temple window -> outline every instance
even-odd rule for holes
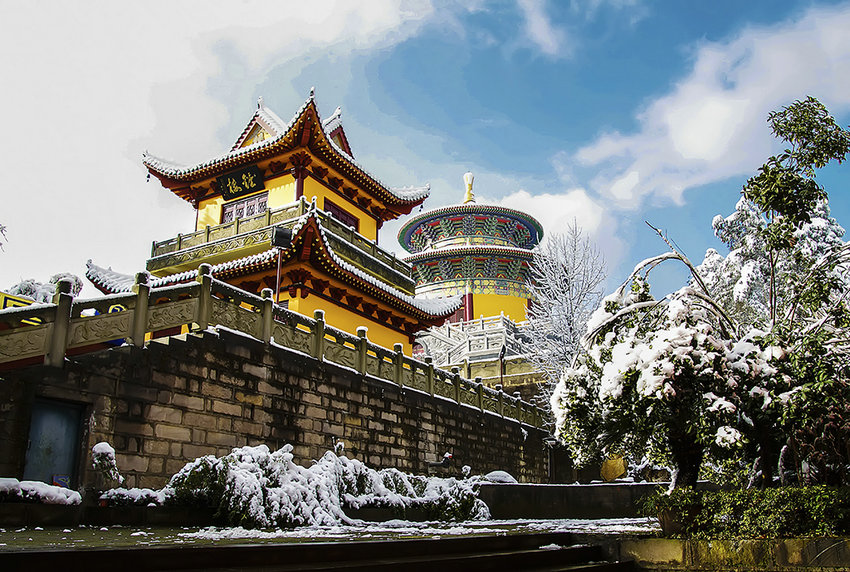
[[[329,214],[347,226],[353,227],[355,231],[359,231],[359,220],[354,216],[335,204],[326,199],[324,200],[324,210]]]
[[[251,217],[263,213],[267,210],[268,193],[262,193],[254,196],[224,204],[222,207],[222,214],[221,223],[227,223],[232,222],[237,219]]]

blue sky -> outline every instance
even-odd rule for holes
[[[820,98],[845,127],[850,117],[850,3],[774,1],[655,2],[635,0],[460,2],[176,2],[0,2],[0,47],[6,55],[0,66],[6,88],[0,95],[0,193],[8,240],[0,257],[0,289],[30,276],[43,281],[58,271],[84,274],[86,259],[130,274],[143,268],[151,242],[193,230],[193,209],[146,178],[139,158],[143,151],[190,164],[226,150],[252,115],[258,95],[284,119],[292,115],[314,85],[321,114],[328,117],[338,105],[357,160],[389,186],[430,183],[433,190],[426,209],[461,201],[463,172],[474,171],[478,200],[524,209],[541,219],[547,233],[556,233],[574,218],[598,243],[609,263],[609,290],[624,278],[637,261],[667,248],[642,222],[660,226],[698,263],[707,247],[719,247],[709,228],[713,215],[731,213],[745,179],[777,148],[764,121],[768,112],[810,94]],[[850,227],[850,200],[845,196],[850,165],[822,172],[837,220]],[[662,275],[656,291],[676,289],[685,276],[675,271]],[[383,246],[400,251],[395,236],[401,223],[386,224],[381,239]]]

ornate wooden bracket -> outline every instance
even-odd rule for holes
[[[315,291],[319,293],[323,293],[329,287],[330,283],[329,281],[313,277],[310,280],[312,287]]]
[[[278,174],[282,173],[285,169],[286,165],[286,161],[272,161],[268,164],[270,169],[273,174]]]

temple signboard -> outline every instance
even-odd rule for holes
[[[264,182],[262,174],[259,168],[255,165],[217,177],[217,182],[222,195],[225,200],[229,200],[264,189]]]

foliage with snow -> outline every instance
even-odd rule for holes
[[[850,133],[838,127],[818,101],[808,98],[770,115],[771,128],[791,146],[777,157],[772,157],[747,184],[733,216],[713,220],[716,233],[731,249],[725,257],[710,249],[698,269],[670,244],[671,252],[641,262],[621,288],[606,298],[588,321],[587,348],[564,372],[551,401],[559,434],[581,465],[621,452],[670,460],[677,470],[672,486],[695,484],[699,468],[707,452],[717,460],[730,457],[752,463],[760,485],[768,484],[784,450],[792,449],[797,460],[796,475],[801,475],[802,460],[815,460],[818,450],[807,427],[832,419],[823,425],[835,445],[841,442],[843,420],[850,417],[847,364],[850,357],[850,315],[848,311],[850,247],[841,241],[843,230],[829,215],[825,193],[814,181],[814,169],[833,159],[841,162],[850,150]],[[647,279],[653,268],[667,260],[678,260],[691,270],[692,283],[660,300],[651,299]],[[850,453],[845,449],[820,461],[823,467],[850,464]]]
[[[56,290],[56,286],[60,280],[66,279],[72,281],[71,294],[74,296],[78,296],[82,289],[83,285],[82,281],[78,276],[68,273],[53,274],[47,283],[42,283],[32,279],[23,280],[6,290],[10,294],[28,298],[41,303],[48,303],[52,302]]]
[[[37,481],[20,481],[14,478],[0,478],[0,501],[31,502],[45,504],[76,505],[81,503],[82,498],[79,492],[62,487],[50,485]]]
[[[115,456],[114,448],[107,442],[99,442],[92,447],[92,468],[96,470],[103,478],[105,482],[115,481],[119,484],[123,483],[124,479],[120,474]]]
[[[411,475],[391,468],[373,470],[360,462],[328,451],[309,468],[294,463],[291,444],[272,452],[264,444],[256,447],[235,448],[229,455],[219,458],[210,455],[191,462],[173,476],[168,485],[160,491],[118,489],[105,493],[101,498],[116,504],[171,504],[215,507],[219,518],[234,526],[261,527],[321,526],[353,523],[344,510],[368,507],[386,507],[396,509],[401,515],[407,509],[416,508],[435,520],[457,521],[489,518],[489,509],[477,496],[477,479],[462,480]]]

